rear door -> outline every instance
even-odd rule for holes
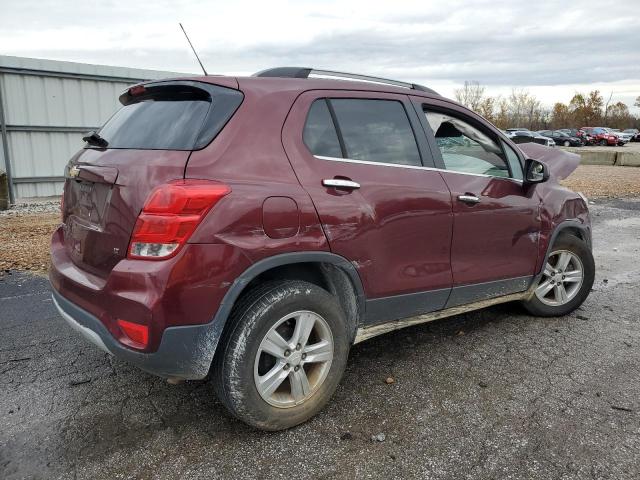
[[[184,178],[184,171],[191,151],[205,146],[214,138],[242,101],[242,94],[237,90],[199,82],[184,81],[153,82],[131,88],[120,97],[123,106],[98,132],[103,141],[99,146],[89,144],[71,159],[66,168],[63,215],[65,247],[75,265],[99,277],[106,277],[116,263],[127,255],[128,243],[138,216],[149,193],[154,187],[172,180]]]
[[[452,218],[450,194],[439,172],[424,167],[433,167],[433,162],[424,135],[416,135],[416,130],[421,128],[416,114],[406,96],[371,92],[315,91],[300,95],[284,125],[283,138],[285,149],[301,183],[311,196],[319,215],[332,251],[350,260],[358,270],[367,296],[367,321],[371,323],[441,309],[444,305],[451,288],[450,249]]]
[[[422,115],[427,135],[436,152],[436,161],[451,192],[453,205],[454,219],[451,259],[454,288],[447,306],[454,306],[486,298],[526,290],[533,275],[538,255],[538,241],[541,224],[540,213],[540,200],[533,189],[523,186],[522,165],[518,153],[499,137],[497,133],[478,116],[453,107],[446,102],[431,100],[426,104],[423,99],[416,99],[416,104]]]

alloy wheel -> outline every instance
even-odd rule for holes
[[[535,291],[536,297],[543,303],[550,306],[558,306],[566,304],[574,298],[580,290],[584,277],[584,267],[579,257],[573,252],[566,250],[559,250],[551,253],[545,266],[542,277]]]
[[[258,349],[254,364],[254,379],[256,388],[263,400],[276,407],[285,408],[299,405],[309,399],[318,389],[327,377],[333,359],[334,345],[332,332],[327,322],[319,314],[309,311],[298,311],[282,318],[271,327],[263,339]]]

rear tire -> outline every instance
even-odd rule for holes
[[[213,376],[214,388],[219,399],[235,417],[256,428],[273,431],[290,428],[311,418],[325,406],[334,392],[344,372],[350,347],[349,332],[344,312],[335,297],[320,287],[304,281],[278,281],[261,285],[244,297],[235,308],[229,321],[232,327],[223,338],[216,354]]]
[[[599,141],[599,145],[602,146],[607,146],[608,144],[607,140],[603,139]]]
[[[573,311],[583,303],[591,291],[595,275],[595,264],[592,253],[584,241],[572,235],[567,234],[559,237],[554,244],[534,294],[529,300],[522,302],[525,309],[532,315],[544,317],[563,316]]]

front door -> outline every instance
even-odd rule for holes
[[[538,252],[538,240],[541,223],[539,212],[540,200],[533,189],[523,185],[522,164],[517,152],[499,137],[496,132],[479,117],[447,106],[445,102],[432,101],[427,105],[421,104],[425,128],[436,153],[436,161],[442,169],[442,174],[450,190],[453,204],[454,220],[451,259],[454,286],[448,307],[471,302],[485,298],[522,291],[527,288],[534,273]]]
[[[283,140],[286,152],[302,185],[310,195],[315,205],[332,251],[348,259],[358,269],[367,297],[366,321],[370,323],[415,315],[443,308],[449,295],[451,286],[450,250],[452,230],[451,198],[446,184],[438,171],[423,166],[434,166],[417,115],[407,96],[372,92],[315,91],[305,93],[298,98],[284,125]]]

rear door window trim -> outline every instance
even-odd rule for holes
[[[450,173],[462,175],[481,177],[492,178],[504,180],[509,180],[516,183],[522,184],[523,181],[516,178],[508,177],[498,177],[485,174],[465,172],[450,170],[434,167],[418,166],[397,164],[362,160],[346,158],[342,158],[318,155],[312,155],[318,160],[339,162],[361,164],[375,166],[411,169],[424,170]]]

